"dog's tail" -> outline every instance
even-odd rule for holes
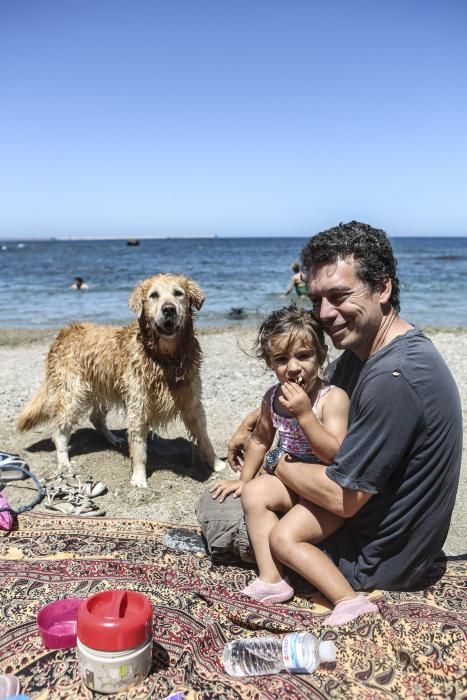
[[[47,421],[49,418],[46,383],[44,383],[26,405],[20,415],[17,422],[17,430],[21,432],[29,430],[42,423]]]

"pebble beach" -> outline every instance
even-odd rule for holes
[[[234,476],[229,467],[218,475],[212,475],[201,462],[188,440],[182,423],[173,423],[166,432],[150,438],[148,490],[137,489],[129,485],[130,465],[127,454],[110,448],[85,419],[72,438],[71,455],[73,470],[83,478],[91,477],[107,484],[108,492],[96,500],[107,516],[153,520],[179,525],[196,525],[194,507],[198,497],[218,476]],[[250,350],[254,337],[254,330],[232,326],[219,330],[203,329],[199,336],[204,355],[202,371],[204,405],[207,416],[209,434],[218,455],[224,458],[229,437],[242,418],[257,405],[264,392],[274,381],[273,375],[243,350]],[[37,477],[43,479],[57,472],[55,452],[51,438],[51,425],[44,425],[28,433],[17,434],[15,428],[16,419],[22,407],[42,382],[46,354],[57,329],[3,328],[0,334],[0,450],[20,454]],[[432,340],[447,362],[460,390],[464,417],[467,411],[467,329],[443,329],[425,328],[425,332]],[[444,550],[447,555],[458,555],[466,552],[467,443],[464,427],[464,446],[460,485],[450,530]],[[29,480],[8,485],[5,491],[13,506],[31,501],[34,494]],[[125,422],[122,415],[109,414],[108,426],[124,434]],[[44,511],[41,503],[35,510]]]

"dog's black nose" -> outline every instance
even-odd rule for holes
[[[174,304],[169,302],[167,302],[163,304],[162,308],[162,312],[165,318],[173,318],[176,314],[176,308]]]

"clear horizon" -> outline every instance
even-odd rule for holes
[[[38,237],[34,236],[12,237],[0,237],[0,243],[6,243],[13,242],[18,243],[35,241],[33,242],[70,241],[125,241],[135,239],[139,241],[150,240],[194,240],[217,239],[237,239],[242,238],[246,239],[267,238],[286,238],[302,240],[311,237],[312,233],[308,235],[294,235],[286,236],[262,234],[264,235],[243,235],[239,236],[225,235],[169,236],[171,235],[130,237],[124,236],[75,236],[71,237],[61,236]],[[467,238],[465,235],[438,234],[427,235],[419,234],[414,234],[410,235],[389,235],[390,239],[413,238],[425,238],[442,239],[446,240]]]
[[[3,201],[0,216],[0,240],[246,237],[304,237],[353,218],[384,229],[390,237],[465,237],[467,233],[467,53],[465,49],[466,3],[456,0],[444,6],[434,2],[376,4],[367,0],[350,5],[344,0],[325,5],[302,0],[220,4],[212,0],[132,3],[128,0],[70,3],[46,0],[39,3],[9,2],[0,4],[0,60],[3,66],[0,186]]]

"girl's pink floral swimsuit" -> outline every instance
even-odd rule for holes
[[[266,456],[265,465],[266,470],[276,466],[281,456],[285,452],[298,459],[304,462],[317,463],[322,462],[314,452],[297,419],[292,417],[287,417],[279,415],[274,409],[274,403],[277,393],[280,388],[279,383],[271,394],[270,407],[273,427],[279,432],[279,439],[278,446],[272,450],[270,450]],[[320,402],[328,392],[334,388],[334,384],[322,388],[318,393],[315,401],[312,407],[313,412],[317,415],[317,409]]]

